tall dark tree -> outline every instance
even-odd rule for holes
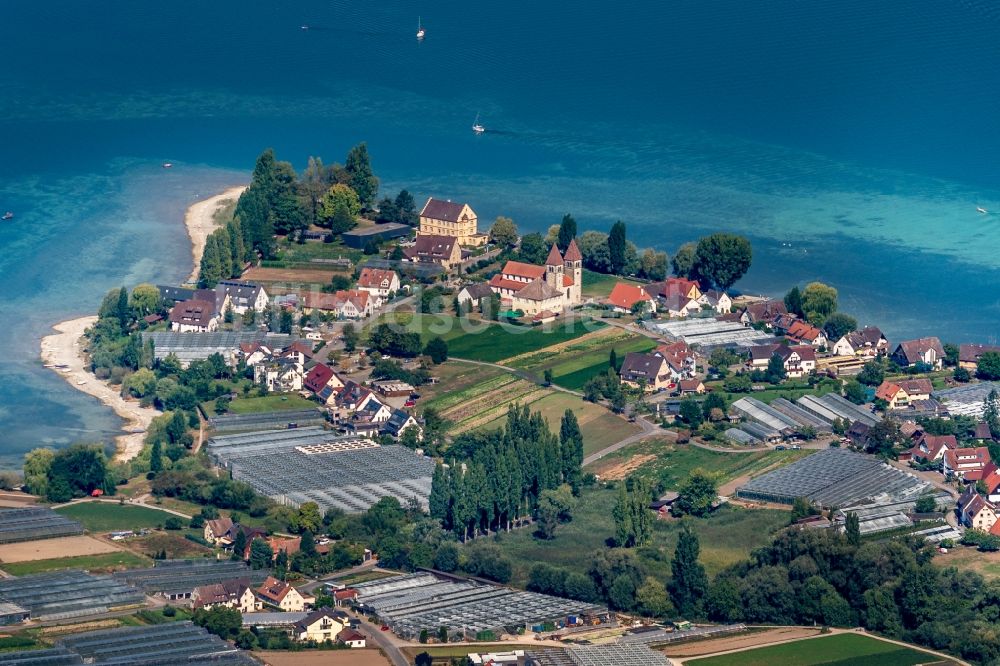
[[[351,149],[346,158],[345,168],[350,178],[349,185],[358,195],[363,207],[370,208],[374,202],[378,193],[379,183],[372,170],[366,143],[362,142]]]
[[[859,518],[857,514],[853,512],[847,513],[845,524],[845,533],[848,543],[855,547],[860,546],[861,540],[861,536]]]
[[[273,236],[275,231],[272,212],[271,199],[276,189],[276,161],[273,149],[268,148],[258,157],[249,187],[239,198],[235,211],[235,217],[239,219],[246,248],[250,251],[257,251],[266,256],[273,254]]]
[[[577,236],[577,224],[574,218],[568,212],[562,219],[559,229],[557,243],[560,251],[565,252],[568,247],[570,242]]]
[[[624,223],[619,220],[611,227],[608,238],[609,255],[611,272],[615,274],[620,274],[625,266],[626,262],[627,243],[626,242],[626,227]]]
[[[695,250],[694,273],[697,279],[714,286],[726,291],[745,274],[751,265],[752,251],[750,243],[745,237],[726,233],[717,233],[700,239]]]
[[[317,556],[317,553],[315,539],[311,531],[307,530],[302,533],[300,540],[300,545],[299,549],[306,557],[313,558]]]
[[[697,535],[692,531],[689,522],[685,520],[681,529],[671,565],[672,577],[668,587],[672,601],[682,617],[689,617],[696,614],[701,601],[708,589],[708,581],[704,568],[699,561],[700,547]]]
[[[398,194],[394,201],[394,205],[397,217],[394,221],[411,226],[418,226],[419,222],[419,217],[417,212],[414,198],[407,190],[403,189]]]
[[[677,251],[671,259],[671,264],[674,274],[679,277],[689,278],[693,277],[693,273],[695,261],[696,244],[690,242],[682,245]]]
[[[583,438],[576,415],[571,409],[567,409],[561,419],[559,440],[562,457],[562,473],[564,482],[570,485],[575,495],[579,495],[581,483],[581,468],[583,460]]]
[[[125,332],[128,330],[131,320],[131,310],[129,304],[128,292],[123,285],[119,290],[116,308],[116,315],[122,331]]]
[[[232,552],[231,559],[236,560],[243,560],[245,556],[247,544],[246,535],[242,529],[237,529],[232,545]]]
[[[160,437],[156,437],[151,447],[150,460],[150,471],[155,474],[163,470],[162,452],[162,445]]]
[[[784,297],[784,303],[787,311],[792,314],[796,315],[800,317],[804,316],[802,297],[801,291],[798,286],[793,286]]]

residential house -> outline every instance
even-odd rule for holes
[[[282,350],[265,356],[253,365],[254,381],[257,386],[266,385],[268,391],[277,392],[289,392],[302,390],[305,376],[304,364],[306,356],[299,350]]]
[[[678,387],[680,395],[701,395],[706,393],[706,388],[703,382],[696,378],[691,379],[683,379],[678,382]]]
[[[343,319],[358,319],[367,317],[373,314],[375,306],[375,299],[367,291],[353,290],[339,290],[333,293],[323,293],[307,292],[303,297],[302,307],[303,313],[308,314],[315,310],[334,314]]]
[[[946,477],[955,476],[964,481],[969,482],[979,480],[982,476],[983,471],[987,464],[992,462],[988,447],[971,447],[948,450],[943,455],[943,472]]]
[[[219,517],[221,518],[205,521],[204,532],[204,540],[213,545],[219,545],[224,539],[228,537],[234,526],[233,521],[228,517]]]
[[[666,314],[668,317],[679,318],[683,318],[700,312],[702,308],[698,301],[681,294],[674,294],[658,299],[659,312]]]
[[[989,352],[1000,353],[1000,346],[996,345],[972,344],[961,344],[959,347],[959,366],[969,371],[974,374],[977,371],[979,358],[983,353]]]
[[[770,344],[750,346],[749,351],[749,365],[752,369],[763,370],[767,369],[771,359],[775,354],[781,345],[775,343]]]
[[[395,271],[368,267],[362,267],[357,283],[359,290],[369,292],[378,302],[377,308],[383,302],[388,300],[391,294],[398,292],[400,288],[400,280]]]
[[[234,524],[228,535],[223,539],[222,544],[223,548],[234,546],[239,533],[243,533],[243,538],[245,545],[241,558],[248,562],[252,543],[255,539],[266,539],[267,535],[265,530],[255,527],[250,527],[238,524]]]
[[[326,404],[332,402],[337,391],[344,386],[344,382],[333,369],[324,364],[317,364],[310,369],[303,380],[303,387],[312,392]]]
[[[241,315],[250,310],[257,312],[264,312],[269,304],[269,297],[262,286],[251,283],[232,280],[225,280],[218,283],[216,291],[221,291],[229,297],[232,309],[235,314]]]
[[[389,435],[398,440],[406,429],[416,428],[416,439],[421,442],[423,435],[423,429],[419,424],[413,415],[401,409],[392,409],[389,418],[382,424],[381,431]]]
[[[787,314],[787,310],[783,301],[779,300],[764,300],[747,304],[740,312],[740,321],[746,326],[752,326],[760,323],[769,329],[777,315]]]
[[[619,282],[615,284],[609,295],[607,302],[614,312],[630,314],[639,303],[645,303],[645,312],[652,313],[656,313],[656,305],[655,301],[645,290],[642,286]]]
[[[852,445],[859,448],[863,448],[867,445],[868,441],[869,432],[871,428],[868,424],[858,420],[853,422],[848,430],[845,434],[850,441]]]
[[[171,309],[169,317],[172,331],[181,332],[196,332],[200,333],[217,331],[219,326],[219,318],[213,302],[199,300],[180,301]]]
[[[657,347],[655,352],[664,358],[666,362],[673,380],[694,376],[697,370],[697,356],[687,343],[680,341]]]
[[[299,612],[305,610],[305,599],[295,588],[285,582],[269,576],[265,581],[255,592],[262,603],[267,606],[279,609],[286,612]]]
[[[358,597],[358,591],[352,588],[344,588],[333,592],[334,601],[336,606],[343,606],[348,605],[356,601]]]
[[[698,301],[702,297],[702,293],[698,282],[684,278],[676,277],[670,277],[663,281],[650,283],[646,287],[646,292],[658,299],[667,299],[676,296],[681,296],[688,300]]]
[[[730,313],[732,306],[732,300],[726,293],[721,291],[712,289],[704,292],[697,300],[700,305],[711,308],[719,314]]]
[[[248,578],[240,578],[221,582],[223,583],[195,587],[192,596],[194,608],[210,609],[218,606],[238,609],[242,613],[258,612],[263,606],[254,593]]]
[[[195,299],[195,289],[186,288],[161,285],[156,285],[159,292],[161,302],[164,306],[168,307],[178,302]]]
[[[666,388],[671,380],[670,371],[664,358],[658,354],[654,353],[646,354],[634,352],[627,352],[620,371],[621,382],[637,388],[643,385],[648,393]]]
[[[251,367],[272,356],[274,352],[270,347],[259,342],[250,342],[246,343],[240,343],[239,348],[240,355],[246,367]]]
[[[911,367],[921,363],[941,370],[945,355],[942,344],[937,337],[926,337],[918,339],[901,342],[892,353],[892,360],[902,367]]]
[[[547,311],[554,314],[558,314],[582,303],[582,256],[574,240],[571,240],[564,257],[553,244],[544,267],[510,260],[506,263],[502,270],[490,280],[489,285],[492,291],[500,296],[501,301],[506,308],[523,312],[526,316],[534,316]]]
[[[970,429],[969,434],[971,439],[981,442],[986,442],[991,441],[994,439],[988,423],[982,422],[978,422]]]
[[[920,462],[938,461],[943,459],[947,451],[958,449],[958,444],[954,435],[941,435],[941,436],[922,434],[918,439],[913,447],[909,451],[911,459]]]
[[[786,329],[785,336],[790,340],[800,343],[808,344],[817,348],[825,348],[828,343],[825,333],[821,329],[801,320],[796,320]]]
[[[272,551],[275,561],[279,552],[284,551],[289,558],[300,550],[301,544],[301,537],[276,537],[272,536],[266,540]]]
[[[812,346],[806,345],[786,347],[780,344],[778,348],[775,352],[782,360],[784,369],[787,377],[792,378],[799,378],[813,373],[816,368],[816,351]]]
[[[976,492],[970,493],[966,492],[960,499],[959,509],[962,523],[971,528],[985,532],[989,532],[997,522],[997,514],[994,506]]]
[[[336,637],[338,642],[351,648],[366,648],[366,637],[354,629],[349,627],[342,630]]]
[[[925,401],[929,399],[933,389],[931,382],[923,378],[890,381],[886,380],[876,389],[875,397],[888,403],[888,409],[893,410],[904,408],[917,401]]]
[[[489,299],[494,292],[488,283],[481,282],[479,283],[473,283],[465,285],[457,294],[457,300],[464,306],[467,302],[471,310],[479,307],[483,298]]]
[[[478,233],[478,217],[469,205],[457,203],[447,200],[429,198],[419,214],[418,243],[421,236],[451,237],[457,240],[458,245],[465,246],[480,246],[486,244],[489,235]]]
[[[995,506],[997,502],[1000,502],[1000,470],[995,463],[991,462],[984,468],[982,479],[984,485],[986,489],[986,498]],[[974,490],[976,486],[969,486],[969,488]]]
[[[860,330],[847,333],[834,343],[832,350],[833,354],[840,356],[859,356],[867,359],[871,359],[888,353],[888,340],[878,327],[866,327]]]
[[[217,288],[208,288],[195,290],[193,300],[198,300],[213,303],[217,315],[221,319],[223,315],[232,305],[232,300],[229,294],[225,290]]]
[[[442,266],[447,271],[460,264],[462,256],[459,241],[454,237],[442,235],[418,235],[413,245],[403,249],[405,260],[414,263],[434,264]]]
[[[302,641],[309,640],[319,642],[329,641],[333,642],[348,624],[345,614],[341,611],[337,611],[327,608],[323,608],[311,612],[304,618],[295,623],[293,630],[293,638]]]

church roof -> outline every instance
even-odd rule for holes
[[[546,261],[546,265],[559,266],[563,264],[563,258],[558,249],[557,245],[553,244],[547,259]]]
[[[569,244],[563,258],[566,261],[582,261],[582,255],[574,239],[572,239]]]

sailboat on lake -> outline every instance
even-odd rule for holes
[[[480,122],[480,117],[478,113],[472,127],[472,131],[478,135],[483,134],[486,130],[484,126]]]
[[[418,29],[416,34],[417,40],[422,40],[425,36],[426,32],[422,25],[420,17],[418,17]]]

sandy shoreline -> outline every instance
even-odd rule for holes
[[[199,266],[207,237],[217,228],[213,218],[215,212],[229,201],[236,200],[246,190],[248,186],[239,186],[230,188],[219,194],[204,200],[195,203],[188,208],[185,215],[185,225],[192,244],[193,269],[186,282],[193,283],[197,281]]]
[[[141,407],[138,401],[122,399],[118,388],[96,378],[87,368],[80,340],[86,329],[96,322],[97,316],[87,316],[61,322],[52,327],[58,332],[43,337],[41,344],[41,357],[44,364],[60,375],[74,388],[98,399],[126,421],[122,428],[126,433],[116,437],[116,461],[129,461],[141,452],[144,437],[152,419],[162,413],[153,407]],[[213,216],[218,209],[241,195],[247,186],[231,187],[219,194],[195,203],[188,208],[185,215],[185,225],[192,244],[193,270],[187,282],[196,282],[198,269],[207,238],[216,228]]]
[[[86,367],[80,340],[85,330],[96,322],[97,316],[88,316],[62,322],[53,327],[57,333],[43,337],[41,344],[41,358],[46,365],[62,366],[53,369],[76,389],[95,397],[111,408],[126,421],[122,429],[127,433],[116,437],[116,460],[126,461],[135,457],[142,449],[145,433],[152,419],[161,413],[153,407],[141,407],[137,400],[124,400],[120,395],[118,388],[96,378]]]

